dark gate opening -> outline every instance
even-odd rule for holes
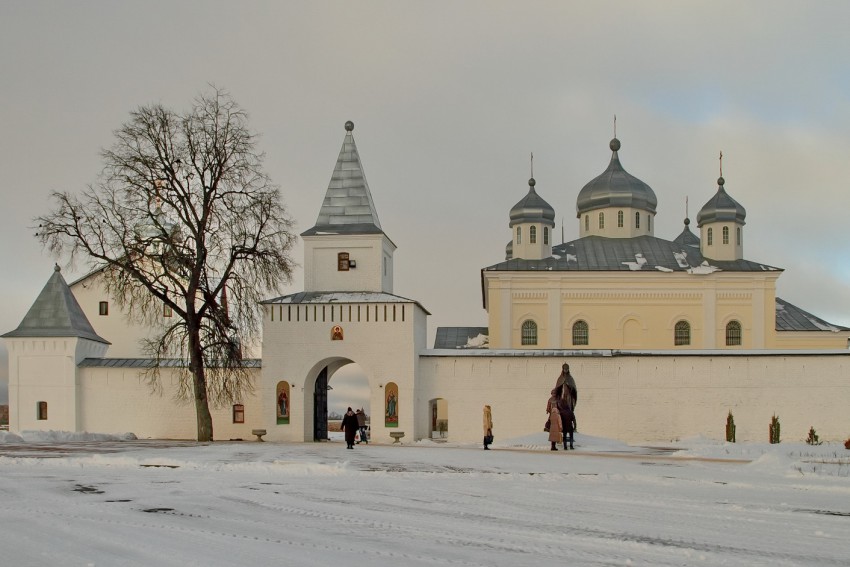
[[[314,441],[324,441],[329,439],[328,432],[328,370],[326,366],[319,374],[315,382],[314,397]]]

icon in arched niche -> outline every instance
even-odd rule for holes
[[[337,325],[332,328],[331,333],[331,340],[343,340],[343,331],[342,327]]]
[[[276,406],[277,424],[289,424],[290,400],[290,385],[285,381],[280,381],[277,386]]]
[[[385,403],[385,427],[398,427],[398,386],[394,383],[391,382],[386,384],[385,391],[386,396]]]

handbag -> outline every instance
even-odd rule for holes
[[[549,432],[550,430],[550,426],[551,424],[550,419],[547,419],[547,420],[544,426],[544,432]]]
[[[488,435],[486,435],[484,436],[484,440],[485,444],[489,444],[488,445],[493,443],[494,438],[492,434]]]

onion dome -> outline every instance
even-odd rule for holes
[[[505,248],[505,257],[506,261],[512,259],[513,257],[513,240],[512,240],[507,243],[507,244]]]
[[[541,223],[554,227],[555,211],[549,204],[536,193],[535,189],[536,181],[532,177],[529,181],[529,190],[526,196],[517,203],[510,211],[510,221],[509,226],[512,227],[521,223]]]
[[[690,218],[684,218],[684,228],[681,234],[676,237],[673,242],[682,246],[689,246],[699,248],[700,244],[699,238],[689,229],[690,222]]]
[[[722,176],[718,180],[718,188],[717,192],[702,208],[697,216],[697,225],[701,226],[706,223],[719,222],[735,222],[742,225],[745,224],[746,211],[740,204],[727,194],[724,187],[725,181]]]
[[[657,198],[650,186],[624,170],[619,160],[618,153],[620,146],[620,141],[616,137],[610,141],[609,146],[613,153],[609,166],[603,173],[585,185],[579,193],[577,200],[577,216],[592,210],[611,207],[628,207],[645,210],[652,213],[656,213]]]

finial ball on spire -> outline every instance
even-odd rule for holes
[[[58,263],[55,263],[54,270],[56,272],[60,272],[61,270],[61,268]]]
[[[354,123],[350,120],[345,123],[345,129],[348,133],[349,132],[353,131],[354,127]]]
[[[611,141],[609,145],[610,149],[615,152],[619,150],[621,146],[620,142],[616,137],[611,140]]]
[[[722,187],[725,183],[725,181],[723,177],[719,177],[717,181],[718,185]]]
[[[534,187],[536,184],[536,182],[534,178],[533,177],[529,179],[528,183],[530,187]]]
[[[684,223],[686,227],[690,224],[690,219],[686,217],[684,220]]]

